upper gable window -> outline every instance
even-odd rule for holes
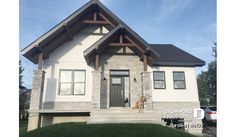
[[[59,89],[59,95],[84,95],[85,93],[85,71],[83,70],[60,70],[60,74]]]
[[[154,81],[154,89],[165,89],[166,85],[165,87],[165,72],[163,71],[154,71],[153,74],[154,79],[153,77]]]
[[[185,73],[181,71],[182,72],[173,72],[173,77],[174,85],[174,89],[186,89],[185,80]]]

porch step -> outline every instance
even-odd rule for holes
[[[161,122],[153,112],[154,111],[150,111],[144,110],[144,113],[139,113],[139,110],[133,109],[110,109],[106,110],[96,110],[91,112],[90,115],[90,116],[87,122],[88,124],[105,123],[161,123]]]
[[[144,111],[139,113],[139,110],[137,109],[125,109],[117,108],[113,108],[111,109],[106,109],[94,110],[89,114],[114,114],[112,113],[117,114],[115,113],[124,114],[145,114],[143,113],[148,114],[153,114],[153,110],[142,110]]]

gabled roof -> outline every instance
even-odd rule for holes
[[[65,19],[59,23],[51,29],[45,33],[33,42],[23,49],[21,51],[23,55],[24,56],[31,61],[36,64],[37,64],[37,57],[32,57],[39,52],[40,52],[40,49],[37,48],[41,46],[40,44],[44,42],[45,41],[50,41],[58,35],[63,31],[65,30],[65,25],[67,25],[71,22],[76,18],[80,18],[79,15],[80,15],[84,12],[86,12],[86,8],[87,9],[93,5],[93,1],[90,1],[83,6],[77,10]]]
[[[89,13],[90,12],[95,9],[99,9],[100,12],[113,24],[114,24],[113,28],[116,26],[120,25],[124,27],[130,34],[138,40],[138,44],[145,45],[143,46],[149,47],[149,44],[143,39],[127,25],[114,14],[105,6],[98,0],[90,0],[90,1],[69,16],[64,20],[51,29],[33,42],[22,50],[22,52],[23,56],[24,56],[31,61],[36,64],[38,63],[38,55],[40,52],[44,52],[44,57],[42,58],[47,58],[50,53],[61,45],[65,42],[72,39],[74,35],[76,35],[79,31],[88,25],[81,23],[81,19],[82,21]],[[158,52],[154,54],[158,56]]]
[[[108,47],[109,42],[111,42],[110,39],[114,38],[114,35],[119,35],[119,34],[121,31],[123,35],[124,33],[127,37],[131,37],[133,42],[140,42],[140,37],[137,35],[133,34],[133,30],[132,32],[131,29],[129,29],[127,25],[124,26],[120,24],[121,25],[119,25],[113,29],[108,33],[101,38],[91,46],[84,51],[84,55],[87,61],[90,62],[88,60],[92,58],[88,56],[93,56],[93,52],[94,54],[98,48],[99,49],[101,53],[101,51]],[[142,58],[142,55],[147,53],[145,53],[145,52],[148,48],[150,51],[148,53],[152,59],[148,60],[148,64],[154,63],[152,62],[160,57],[158,53],[150,47],[148,43],[148,45],[139,43],[137,46],[139,46],[138,48],[132,47],[134,48],[130,47],[131,51],[132,50],[138,55]],[[141,50],[145,51],[142,53],[141,51],[141,53],[137,50]]]
[[[86,59],[92,58],[88,56],[93,56],[94,51],[100,46],[105,43],[108,43],[112,36],[118,33],[125,31],[127,36],[134,41],[134,43],[138,45],[137,49],[145,50],[145,54],[148,54],[148,64],[163,66],[204,66],[205,62],[176,47],[170,44],[149,44],[127,25],[114,14],[105,6],[101,2],[97,0],[91,0],[79,9],[73,13],[64,20],[51,29],[33,42],[22,50],[22,54],[31,61],[36,64],[38,63],[39,53],[43,52],[43,59],[47,58],[49,54],[65,42],[73,39],[73,36],[80,32],[84,28],[88,25],[84,21],[89,18],[91,18],[91,12],[99,11],[102,15],[98,14],[105,20],[99,22],[106,27],[110,31],[90,47],[84,51],[84,55]],[[139,54],[138,52],[135,53]]]
[[[160,58],[155,62],[151,65],[156,66],[201,66],[205,65],[205,62],[202,60],[198,58],[171,44],[150,44],[150,46],[160,54]]]

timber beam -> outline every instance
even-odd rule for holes
[[[147,55],[144,54],[143,56],[143,60],[144,70],[146,73],[147,69]]]
[[[63,26],[66,32],[67,36],[69,40],[73,40],[73,35],[71,33],[69,28],[67,24],[64,24]]]
[[[131,43],[110,43],[109,46],[110,46],[117,47],[115,46],[120,47],[135,47],[135,45]]]
[[[88,24],[97,24],[108,25],[110,24],[106,21],[100,21],[96,20],[98,21],[90,20],[84,20],[83,23]]]
[[[38,56],[38,70],[42,70],[42,67],[43,63],[42,65],[43,61],[43,53],[39,53]]]
[[[95,49],[95,70],[98,71],[99,70],[100,62],[100,53],[98,49],[99,48]]]
[[[105,21],[109,23],[109,25],[111,25],[114,29],[115,25],[108,19],[101,13],[99,13],[99,16],[105,20]]]
[[[124,37],[133,44],[134,44],[136,48],[138,48],[144,55],[144,50],[140,47],[131,39],[127,36]]]
[[[49,57],[49,53],[47,52],[38,45],[40,44],[36,44],[35,48],[41,53],[43,53],[43,58],[48,58]]]

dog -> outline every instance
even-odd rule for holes
[[[135,109],[139,109],[139,113],[142,112],[144,113],[143,108],[144,110],[144,103],[146,100],[146,98],[142,95],[139,100],[136,101],[135,105],[136,106],[132,108]]]

